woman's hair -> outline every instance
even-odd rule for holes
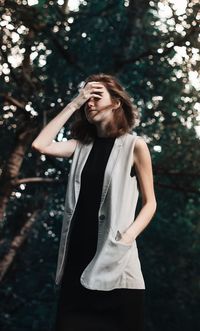
[[[117,79],[113,76],[102,73],[90,75],[84,82],[84,86],[91,81],[97,81],[102,83],[106,88],[111,96],[111,100],[120,100],[120,106],[114,110],[113,115],[114,121],[107,124],[106,129],[109,133],[109,137],[118,137],[126,133],[131,131],[135,126],[136,122],[139,118],[139,112],[136,106],[132,103],[128,94],[123,88]],[[80,109],[75,112],[75,121],[71,125],[71,137],[80,141],[85,144],[87,144],[94,140],[97,135],[96,126],[88,121],[85,114],[84,110],[85,104],[80,107]]]

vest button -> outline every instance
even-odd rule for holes
[[[105,215],[101,214],[100,216],[100,220],[104,220],[105,219]]]

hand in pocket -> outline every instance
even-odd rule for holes
[[[120,233],[118,230],[118,242],[122,243],[122,244],[130,246],[131,245],[132,245],[135,239],[134,239],[131,237],[130,236],[128,233],[129,232]]]

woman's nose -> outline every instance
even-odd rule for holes
[[[88,105],[89,107],[94,105],[94,98],[92,96],[88,101]]]

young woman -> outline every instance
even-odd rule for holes
[[[148,224],[154,215],[156,208],[156,200],[154,190],[151,157],[145,140],[133,131],[138,115],[137,109],[131,102],[129,96],[115,77],[104,74],[96,74],[87,78],[84,87],[79,90],[79,94],[43,129],[31,145],[41,153],[57,157],[73,157],[68,180],[56,275],[56,284],[60,286],[56,320],[53,331],[113,331],[140,331],[144,329],[145,284],[141,268],[137,247],[136,239]],[[59,131],[75,111],[77,116],[71,127],[71,133],[72,139],[64,142],[52,142]],[[140,190],[142,197],[142,207],[136,218],[135,211]]]

